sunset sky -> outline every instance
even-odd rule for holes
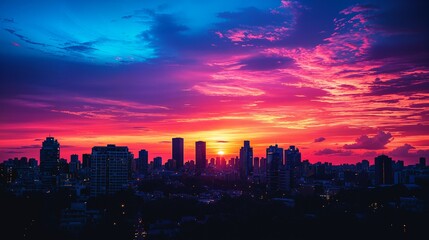
[[[185,138],[185,160],[195,159],[195,140],[207,141],[207,157],[216,157],[218,151],[224,151],[227,158],[237,156],[244,140],[249,140],[256,156],[265,156],[265,149],[273,143],[285,148],[294,144],[310,162],[355,163],[364,159],[374,160],[375,155],[383,153],[409,164],[417,163],[419,157],[429,157],[429,1],[390,0],[386,1],[322,1],[318,0],[288,1],[273,0],[163,1],[47,1],[2,0],[0,4],[0,161],[22,156],[39,158],[39,152],[43,139],[50,135],[61,143],[61,157],[69,159],[71,154],[90,153],[93,146],[110,144],[125,145],[137,156],[139,149],[148,149],[150,159],[161,155],[164,161],[171,157],[171,137]]]

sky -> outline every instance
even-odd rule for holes
[[[112,144],[129,147],[136,156],[141,148],[148,150],[150,159],[162,155],[164,162],[171,157],[171,139],[176,136],[185,138],[185,160],[195,159],[195,140],[207,141],[207,158],[216,157],[221,150],[227,159],[238,155],[244,140],[249,140],[256,156],[263,157],[268,146],[276,144],[284,148],[294,144],[310,162],[355,163],[367,158],[372,164],[375,156],[385,154],[409,164],[417,164],[419,157],[429,158],[429,7],[428,1],[392,0],[388,1],[318,0],[291,1],[281,0],[232,0],[204,1],[198,0],[156,1],[126,0],[122,1],[46,0],[35,1],[3,0],[0,5],[0,161],[22,156],[38,158],[42,142],[47,136],[54,136],[61,143],[61,157],[69,159],[71,154],[91,153],[91,147]]]

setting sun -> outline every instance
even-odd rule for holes
[[[217,151],[218,155],[224,155],[224,151],[218,151],[218,153]]]

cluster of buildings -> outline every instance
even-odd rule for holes
[[[113,194],[125,189],[134,189],[134,194],[146,201],[151,201],[166,198],[195,200],[204,204],[211,204],[226,196],[233,198],[244,195],[262,199],[268,198],[291,207],[295,205],[295,200],[284,196],[320,196],[329,201],[340,190],[346,188],[362,188],[400,184],[411,186],[421,181],[429,182],[429,169],[426,165],[426,159],[421,157],[418,164],[405,166],[403,161],[395,161],[387,155],[377,156],[372,164],[367,160],[352,164],[333,165],[327,162],[323,163],[319,162],[313,164],[306,160],[302,160],[301,152],[294,145],[284,149],[276,145],[267,147],[265,157],[255,157],[250,141],[245,141],[239,151],[239,155],[228,160],[219,156],[208,160],[206,152],[206,142],[200,141],[195,142],[195,160],[184,162],[184,138],[172,138],[172,158],[164,162],[161,157],[156,157],[150,162],[148,150],[142,149],[135,158],[126,146],[107,145],[93,147],[91,153],[79,155],[74,154],[70,156],[70,161],[60,157],[60,143],[54,137],[48,137],[43,141],[40,151],[40,164],[33,158],[10,159],[0,164],[0,178],[11,193],[19,195],[29,192],[50,192],[64,187],[76,193],[76,199],[69,207],[62,210],[59,222],[61,228],[72,233],[79,233],[87,226],[99,222],[104,214],[99,210],[87,209],[86,203],[89,197]],[[151,192],[136,188],[141,180],[162,179],[166,185],[184,187],[183,178],[187,176],[201,178],[202,182],[208,180],[221,180],[228,185],[237,186],[229,189],[206,188],[199,192],[180,191],[167,194],[160,189]],[[136,236],[177,234],[179,223],[159,221],[150,225],[148,233],[143,227],[136,227]],[[401,197],[398,206],[409,211],[422,211],[426,205],[422,200],[415,197]]]
[[[405,167],[402,161],[394,161],[386,155],[381,155],[375,158],[374,165],[370,165],[368,159],[353,165],[346,164],[334,166],[330,163],[320,163],[310,164],[308,160],[302,160],[301,152],[294,145],[284,149],[275,144],[266,148],[266,157],[254,157],[250,141],[245,141],[239,152],[239,156],[227,160],[219,157],[208,160],[206,152],[206,142],[200,141],[195,142],[195,159],[184,163],[184,138],[172,138],[172,158],[167,160],[164,165],[161,157],[155,157],[150,163],[148,157],[148,151],[144,149],[139,151],[136,159],[126,146],[107,145],[93,147],[91,154],[83,154],[81,162],[78,155],[71,155],[69,163],[66,159],[60,158],[60,143],[54,137],[48,137],[43,141],[40,151],[40,166],[36,160],[24,158],[18,159],[10,159],[0,164],[0,173],[12,191],[18,194],[27,191],[49,191],[58,187],[71,186],[75,187],[78,194],[83,188],[90,189],[90,196],[95,196],[115,193],[123,189],[130,188],[134,180],[162,175],[182,175],[212,177],[235,181],[245,181],[255,183],[265,184],[267,192],[289,192],[298,189],[305,192],[306,186],[310,189],[315,183],[333,187],[364,187],[377,185],[404,184],[415,183],[419,177],[427,177],[426,158],[420,158],[419,164]]]

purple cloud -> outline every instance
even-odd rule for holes
[[[423,89],[429,89],[429,73],[411,73],[413,74],[404,75],[398,78],[389,80],[383,81],[378,78],[377,77],[370,87],[371,91],[369,95],[387,95],[392,94],[405,95],[409,95],[416,92],[420,92]]]
[[[390,134],[392,133],[380,131],[378,134],[373,137],[369,137],[368,135],[363,135],[356,139],[355,143],[349,144],[345,144],[343,147],[346,149],[366,149],[370,150],[385,149],[385,145],[389,143],[393,140],[393,136]]]
[[[326,138],[324,137],[321,137],[317,138],[313,141],[317,143],[318,142],[322,142],[326,140]]]
[[[275,69],[279,68],[283,68],[292,67],[294,64],[294,60],[290,58],[286,57],[274,57],[258,56],[251,58],[243,59],[239,64],[244,66],[240,67],[241,70],[262,71],[266,71]]]
[[[416,148],[409,144],[403,144],[405,145],[396,148],[389,153],[390,155],[397,156],[408,156],[409,154],[409,150],[414,149]]]
[[[315,152],[315,155],[335,155],[346,156],[350,156],[352,153],[352,151],[334,150],[335,149],[326,148],[322,150],[320,150]]]
[[[394,149],[387,154],[396,157],[412,158],[425,157],[429,156],[429,150],[418,150],[414,152],[410,152],[410,150],[415,149],[417,149],[415,147],[407,143]]]
[[[254,7],[244,8],[238,11],[220,12],[217,17],[224,20],[216,25],[220,29],[228,29],[223,31],[218,32],[217,35],[222,38],[225,37],[234,43],[243,42],[253,42],[255,41],[260,43],[278,41],[288,36],[295,24],[293,11],[285,7],[269,10],[262,10]]]

